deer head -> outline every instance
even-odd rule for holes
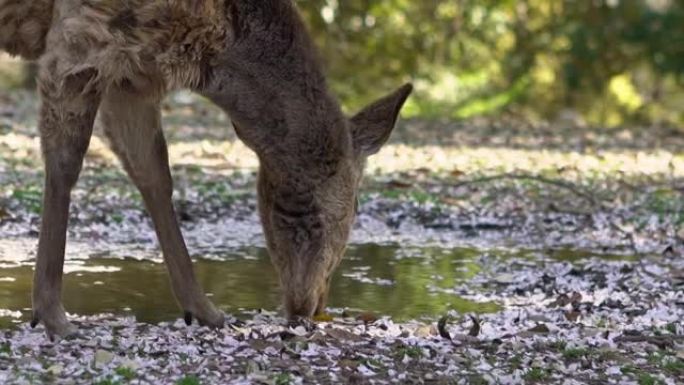
[[[358,192],[366,159],[377,152],[390,136],[402,106],[412,90],[411,85],[406,85],[390,95],[375,102],[350,119],[344,119],[340,124],[340,133],[320,142],[319,150],[307,147],[301,148],[294,147],[293,152],[282,165],[286,167],[267,167],[268,162],[262,161],[258,185],[259,210],[271,258],[279,274],[286,312],[289,317],[299,316],[308,317],[324,311],[333,272],[342,259],[357,210]]]

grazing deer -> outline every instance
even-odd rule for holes
[[[224,315],[207,299],[196,279],[171,200],[173,190],[166,145],[161,127],[160,102],[168,91],[186,87],[209,98],[229,114],[239,138],[255,151],[260,161],[258,181],[259,212],[271,258],[278,272],[288,318],[309,317],[324,310],[332,273],[342,257],[355,214],[355,204],[366,158],[377,152],[390,136],[399,112],[413,87],[406,85],[369,106],[350,119],[344,116],[336,99],[330,94],[315,48],[291,0],[0,0],[0,48],[14,55],[39,60],[38,86],[42,102],[39,123],[45,170],[45,184],[42,218],[33,286],[33,326],[42,321],[49,335],[64,336],[74,331],[61,304],[62,273],[71,190],[78,179],[96,116],[125,170],[140,191],[153,221],[169,273],[172,288],[189,324],[194,316],[201,324],[218,327],[224,323]]]

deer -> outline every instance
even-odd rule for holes
[[[78,179],[95,124],[100,124],[113,152],[140,193],[153,223],[174,295],[188,326],[196,319],[199,324],[217,328],[225,324],[225,316],[207,297],[194,274],[192,261],[181,232],[172,200],[173,186],[165,138],[162,128],[160,102],[172,90],[187,89],[207,98],[228,114],[238,138],[260,159],[257,180],[258,211],[269,254],[279,279],[287,319],[310,319],[325,310],[332,275],[342,259],[356,215],[358,196],[366,161],[386,143],[413,88],[409,82],[348,118],[330,91],[319,54],[293,0],[0,0],[0,50],[38,63],[37,87],[40,98],[38,127],[45,174],[41,220],[32,290],[32,327],[42,323],[49,338],[70,336],[78,330],[67,318],[61,298],[66,239],[71,193]]]

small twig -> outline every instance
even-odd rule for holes
[[[488,183],[494,181],[506,179],[519,180],[527,180],[534,181],[554,186],[565,189],[590,202],[594,206],[602,206],[599,202],[592,194],[569,182],[556,179],[553,179],[531,174],[517,173],[505,173],[468,180],[461,182],[450,184],[450,187],[458,188],[474,184]]]

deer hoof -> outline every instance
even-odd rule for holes
[[[192,325],[193,317],[197,320],[200,326],[206,326],[212,328],[220,328],[224,326],[225,320],[225,316],[222,312],[213,310],[215,311],[208,312],[206,315],[202,315],[188,311],[184,312],[184,320],[187,326]]]
[[[45,327],[45,331],[49,340],[54,342],[59,339],[65,339],[71,337],[76,336],[79,329],[66,319],[66,315],[62,314],[57,316],[42,316],[44,317],[35,316],[31,321],[31,328],[35,328],[41,322]]]

